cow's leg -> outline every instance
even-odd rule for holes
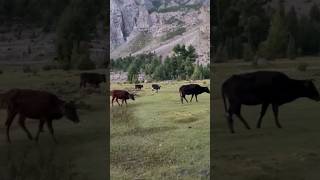
[[[184,98],[187,103],[188,103],[188,101],[185,96],[186,95],[181,96]]]
[[[45,121],[45,119],[40,119],[40,121],[38,129],[35,140],[38,142],[40,133],[42,131]]]
[[[194,94],[192,94],[190,101],[191,103],[194,96]]]
[[[123,105],[124,101],[124,99],[122,99],[121,107]]]
[[[234,131],[233,122],[233,118],[232,117],[233,113],[231,108],[229,108],[226,118],[227,118],[229,128],[231,133],[236,133]]]
[[[7,119],[5,125],[7,126],[6,131],[7,137],[7,141],[10,143],[11,142],[9,133],[10,129],[10,127],[14,119],[14,117],[15,117],[17,113],[16,112],[12,112],[8,110],[7,113]]]
[[[183,103],[183,96],[181,95],[180,96],[182,105]]]
[[[198,102],[197,98],[197,94],[195,94],[196,102]]]
[[[57,141],[54,135],[54,130],[52,126],[52,120],[51,119],[47,121],[47,126],[53,139],[56,144],[57,142]]]
[[[115,97],[112,97],[112,107],[114,102]]]
[[[278,114],[278,110],[279,106],[276,104],[272,104],[272,108],[274,113],[275,121],[276,124],[278,128],[282,128],[281,124],[279,123]]]
[[[268,103],[263,103],[262,106],[260,116],[258,120],[257,127],[257,128],[261,128],[262,119],[264,116],[269,105]]]
[[[250,129],[250,127],[244,118],[242,117],[241,112],[241,104],[237,105],[234,107],[234,112],[241,121],[245,126],[247,129]]]
[[[19,123],[22,128],[26,133],[29,139],[32,140],[33,138],[31,134],[27,128],[26,128],[25,124],[25,120],[26,120],[25,116],[21,115],[20,115],[19,119]]]
[[[125,98],[124,101],[126,104],[127,106],[127,100]]]
[[[118,100],[118,98],[116,98],[116,102],[117,102],[119,106],[121,106]]]

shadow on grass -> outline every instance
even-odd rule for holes
[[[171,166],[177,163],[176,157],[171,154],[171,150],[167,149],[161,149],[154,145],[153,146],[133,145],[122,145],[124,146],[119,146],[111,148],[111,164],[114,166],[124,170],[134,172],[140,169],[144,170],[149,169],[166,166]]]
[[[164,132],[177,129],[177,127],[173,127],[163,126],[161,127],[153,127],[145,128],[137,127],[129,131],[128,131],[121,133],[112,133],[111,135],[112,139],[113,137],[122,136],[141,136],[143,137],[152,134]]]
[[[180,123],[191,123],[197,121],[198,121],[198,119],[194,117],[188,117],[190,118],[185,118],[176,120],[173,122]]]
[[[7,180],[58,180],[56,179],[63,180],[87,180],[88,178],[80,173],[75,171],[75,165],[73,157],[66,157],[66,154],[61,153],[55,145],[46,146],[44,147],[33,144],[27,145],[23,145],[10,145],[4,150],[1,151],[2,155],[0,173],[0,179]]]

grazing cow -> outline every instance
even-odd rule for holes
[[[196,101],[197,102],[198,102],[197,97],[197,95],[204,93],[204,92],[209,93],[211,92],[209,91],[208,87],[203,87],[197,84],[190,84],[188,85],[182,85],[179,89],[181,99],[181,103],[183,104],[183,100],[184,98],[187,103],[188,103],[188,101],[185,97],[185,95],[192,95],[191,100],[190,98],[190,102],[192,102],[192,99],[195,95]]]
[[[111,91],[112,101],[112,105],[113,107],[113,103],[115,99],[119,106],[121,106],[122,106],[125,101],[126,105],[127,105],[127,99],[130,99],[135,100],[134,95],[135,94],[131,94],[127,91],[123,90],[113,90]],[[119,104],[118,99],[121,99],[122,100],[122,104],[120,105],[120,102]]]
[[[135,89],[137,89],[141,90],[143,87],[143,85],[137,84],[135,85]]]
[[[232,115],[234,114],[240,119],[247,129],[251,129],[247,123],[241,115],[241,105],[262,105],[261,112],[259,119],[258,118],[257,128],[260,128],[261,126],[262,119],[269,105],[271,104],[273,111],[276,125],[280,128],[282,127],[279,122],[278,117],[278,112],[279,106],[292,101],[296,99],[302,97],[306,97],[318,101],[320,100],[319,94],[312,80],[298,80],[292,79],[283,73],[274,71],[260,71],[256,72],[237,75],[233,75],[223,83],[222,88],[222,94],[224,102],[224,105],[228,122],[231,133],[234,133],[233,120]],[[226,98],[229,102],[229,106],[227,109]]]
[[[161,86],[157,84],[152,84],[152,91],[155,90],[156,90],[157,94],[158,93],[158,89],[159,91]]]
[[[90,84],[95,85],[96,88],[99,88],[99,84],[103,82],[106,82],[106,76],[104,74],[92,73],[81,73],[80,76],[80,88],[84,87],[85,88],[87,83]]]
[[[16,115],[19,114],[19,124],[27,134],[28,137],[31,141],[33,138],[31,134],[25,126],[25,122],[26,118],[36,119],[40,119],[39,127],[38,131],[36,135],[36,141],[38,141],[40,132],[42,132],[44,124],[46,123],[54,141],[57,142],[56,138],[54,136],[54,131],[52,125],[52,121],[55,119],[60,119],[64,116],[74,122],[78,124],[79,120],[74,102],[66,102],[60,99],[55,95],[48,92],[42,91],[23,89],[12,89],[5,93],[6,95],[7,121],[6,119],[7,133],[7,139],[10,143],[9,129]]]

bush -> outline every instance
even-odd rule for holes
[[[298,71],[302,71],[303,72],[307,70],[308,66],[308,64],[306,63],[300,63],[299,65],[298,63],[297,69]]]

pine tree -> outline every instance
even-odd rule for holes
[[[270,56],[269,58],[273,59],[276,58],[280,57],[284,57],[285,53],[286,53],[288,38],[288,31],[284,22],[284,18],[282,17],[281,16],[279,11],[277,11],[273,16],[271,23],[267,40],[265,45],[266,51]]]
[[[295,41],[292,35],[290,35],[289,40],[288,46],[287,49],[287,58],[292,59],[292,60],[296,58],[296,50]]]
[[[313,4],[310,10],[309,14],[311,21],[313,21],[319,23],[320,21],[320,12],[319,8],[317,4]]]
[[[297,39],[298,27],[298,20],[296,11],[294,7],[295,6],[292,6],[289,11],[287,15],[286,16],[286,22],[288,29],[288,30],[295,40]]]

